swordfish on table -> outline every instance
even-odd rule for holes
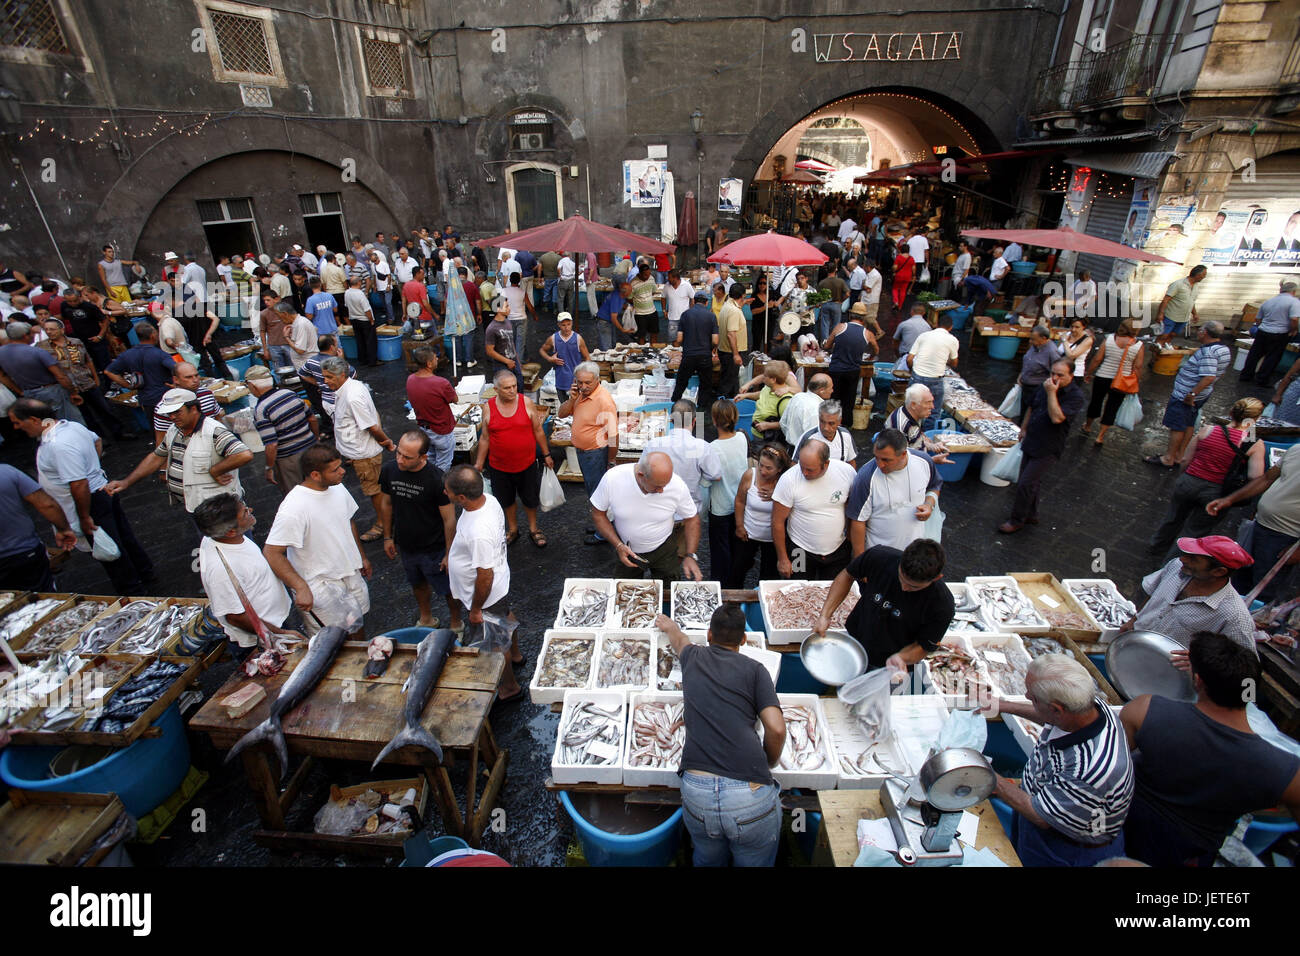
[[[431,693],[439,678],[456,637],[455,632],[447,629],[437,629],[428,634],[419,644],[416,658],[410,675],[403,687],[405,698],[403,713],[404,726],[379,753],[372,765],[372,770],[389,754],[405,746],[419,746],[431,751],[440,762],[443,756],[442,747],[435,735],[419,722]]]

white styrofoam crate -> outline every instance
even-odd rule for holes
[[[625,738],[623,758],[623,785],[637,787],[650,786],[664,786],[680,789],[680,779],[677,765],[670,768],[633,767],[630,761],[633,744],[633,724],[637,705],[644,702],[662,702],[679,703],[683,701],[683,695],[679,692],[633,692],[629,698],[628,721]]]
[[[623,690],[596,690],[574,689],[566,691],[563,698],[564,705],[561,713],[551,765],[552,778],[555,783],[566,784],[586,783],[607,784],[621,784],[623,777],[623,745],[627,730],[627,697]],[[574,710],[586,701],[592,701],[602,708],[619,710],[622,716],[623,734],[618,743],[618,757],[613,763],[600,765],[568,764],[561,762],[559,755],[562,736]]]
[[[885,779],[889,779],[889,774],[863,774],[851,765],[851,761],[867,750],[883,751],[882,758],[889,766],[905,776],[911,773],[905,756],[892,731],[888,740],[874,746],[861,728],[857,720],[843,703],[836,698],[823,698],[822,705],[833,741],[837,759],[838,789],[879,789]]]
[[[948,707],[938,695],[918,695],[896,694],[891,697],[891,714],[896,740],[911,767],[918,771],[928,757],[949,714]]]
[[[561,598],[557,606],[555,629],[572,627],[561,622],[561,612],[571,590],[577,587],[587,587],[604,590],[610,600],[606,605],[606,612],[605,616],[607,620],[613,593],[613,579],[607,578],[566,578],[564,585]],[[592,628],[605,626],[603,620],[601,625],[591,625]]]
[[[618,585],[622,583],[629,582],[644,584],[651,584],[655,585],[658,602],[658,607],[662,612],[663,602],[663,583],[661,579],[613,579],[614,590],[605,627],[612,629],[636,630],[644,633],[653,629],[653,625],[648,625],[643,628],[624,628],[617,606]]]
[[[674,671],[677,675],[677,688],[659,686],[660,679],[658,672],[659,662],[663,647],[671,647],[668,636],[657,630],[652,633],[651,672],[654,676],[652,686],[655,691],[665,693],[680,692],[680,666],[675,667]],[[707,636],[705,632],[690,631],[684,632],[691,643],[703,646],[707,644]]]
[[[802,788],[821,790],[835,789],[838,782],[838,759],[835,752],[833,740],[827,721],[821,698],[811,694],[778,694],[778,700],[782,706],[808,706],[813,709],[818,727],[818,746],[824,758],[820,766],[814,769],[783,769],[779,765],[771,770],[773,777],[781,789]],[[762,722],[755,723],[761,741],[762,737]]]
[[[926,694],[934,694],[941,698],[950,709],[966,709],[979,706],[981,698],[977,685],[963,689],[962,693],[947,693],[935,683],[931,673],[929,658],[925,658],[916,665],[920,683]],[[944,638],[941,645],[957,648],[975,660],[975,667],[977,675],[984,680],[990,690],[986,696],[989,700],[996,689],[983,664],[975,654],[973,648],[965,635],[951,635]]]
[[[1099,643],[1110,643],[1119,633],[1119,628],[1105,628],[1094,618],[1092,614],[1074,594],[1071,585],[1100,586],[1108,589],[1113,595],[1117,601],[1123,601],[1131,610],[1133,614],[1137,613],[1136,606],[1123,595],[1113,581],[1107,578],[1097,579],[1079,579],[1069,578],[1061,580],[1062,585],[1074,596],[1081,609],[1084,616],[1089,622],[1092,627],[1100,632]]]
[[[784,655],[778,652],[753,647],[743,643],[738,652],[757,661],[768,671],[774,686],[778,681],[782,660]]]
[[[955,612],[953,621],[949,625],[946,634],[953,634],[968,635],[972,633],[985,633],[989,630],[979,609],[972,612]],[[953,596],[955,605],[959,606],[965,602],[969,589],[965,583],[947,583],[948,587]]]
[[[698,587],[704,586],[712,590],[717,600],[718,606],[721,606],[721,586],[719,582],[713,581],[690,582],[684,581],[672,581],[670,595],[671,609],[670,617],[683,630],[691,629],[707,631],[710,621],[697,622],[692,619],[689,628],[683,622],[678,620],[677,595],[680,588],[684,586]]]
[[[543,686],[539,682],[543,670],[542,665],[554,640],[578,639],[590,642],[592,656],[594,654],[599,631],[594,629],[586,630],[569,630],[553,629],[544,632],[544,638],[530,686],[530,700],[535,704],[548,705],[563,702],[565,691],[571,688]],[[586,689],[591,683],[590,662],[593,658],[589,656],[589,671],[587,679],[581,686]]]
[[[764,632],[749,631],[745,631],[745,645],[754,648],[766,650],[768,647]],[[693,643],[707,643],[707,631],[689,631],[684,631]]]
[[[1039,735],[1045,730],[1042,725],[1024,718],[1006,713],[1002,713],[1001,718],[1012,733],[1017,742],[1027,757],[1031,754],[1037,743]]]
[[[631,684],[610,685],[614,688],[625,690],[650,690],[655,666],[652,637],[656,633],[639,630],[604,630],[599,637],[593,661],[590,686],[594,689],[610,689],[600,684],[600,664],[606,644],[616,641],[635,641],[646,646],[648,653],[647,683]]]
[[[770,595],[786,587],[793,585],[808,585],[829,590],[831,582],[826,581],[784,580],[760,581],[758,590],[760,605],[766,629],[767,646],[801,644],[816,622],[815,619],[808,621],[806,627],[792,628],[777,628],[773,626],[769,603]],[[856,599],[861,597],[858,584],[855,580],[851,585],[850,595]],[[837,632],[844,633],[841,629],[836,628]],[[845,604],[850,600],[846,597]]]
[[[969,646],[979,653],[984,654],[988,652],[1001,653],[1010,660],[1014,660],[1027,668],[1031,660],[1020,637],[1015,634],[979,634],[981,635],[966,635]],[[988,659],[985,655],[984,665],[991,682],[999,696],[1018,701],[1028,701],[1027,697],[1022,693],[1015,692],[1002,684],[988,664]]]
[[[1002,584],[1014,589],[1031,609],[1038,620],[1037,623],[1005,625],[990,612],[986,604],[983,608],[984,618],[989,630],[996,633],[1044,633],[1052,629],[1050,623],[1038,612],[1033,603],[1023,591],[1015,579],[1004,575],[974,576],[966,578],[967,585],[978,584]]]

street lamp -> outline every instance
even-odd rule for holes
[[[704,158],[703,144],[700,138],[703,122],[703,112],[697,108],[690,115],[690,124],[695,137],[695,144],[697,152],[697,187],[696,191],[697,205],[697,220],[696,224],[697,244],[697,265],[700,257],[699,238],[699,218],[703,210],[703,199],[701,190],[702,180],[702,166]]]

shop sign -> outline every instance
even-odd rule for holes
[[[924,33],[851,33],[813,34],[816,62],[885,61],[924,61],[961,59],[962,32],[937,31]]]

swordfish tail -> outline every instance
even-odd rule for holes
[[[441,744],[433,733],[420,725],[408,725],[397,734],[381,751],[372,764],[372,770],[382,762],[387,755],[405,746],[420,746],[433,753],[438,761],[442,762],[443,754]]]
[[[244,735],[229,752],[226,758],[227,763],[246,748],[254,744],[270,741],[280,765],[281,780],[287,771],[288,765],[287,748],[279,715],[273,714],[255,728]]]

